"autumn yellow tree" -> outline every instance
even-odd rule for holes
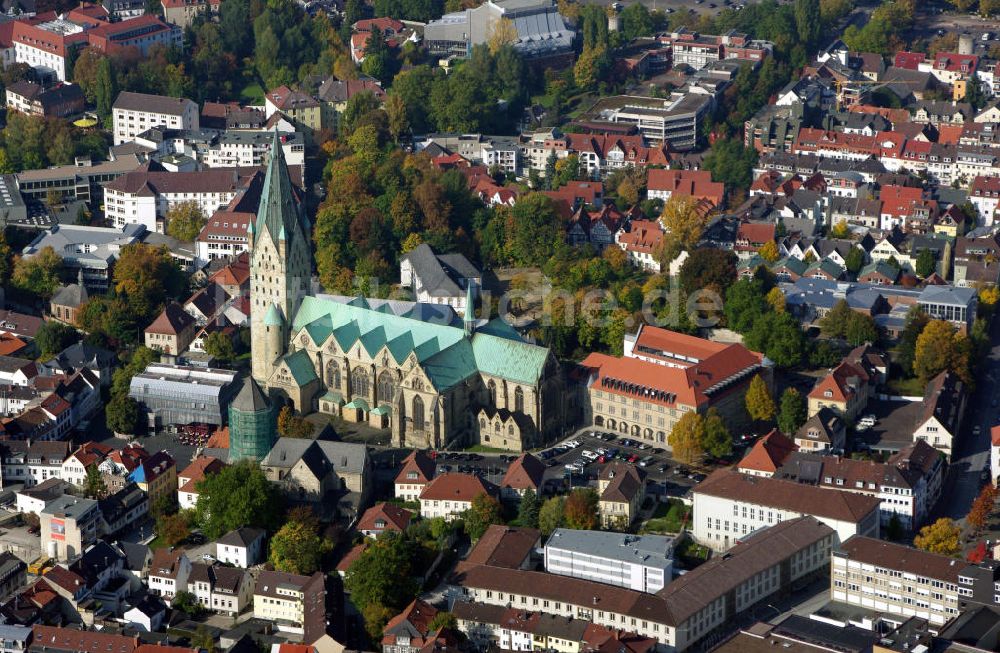
[[[950,370],[965,380],[968,375],[971,351],[967,338],[958,332],[949,322],[942,320],[931,320],[918,337],[916,343],[913,367],[917,376],[925,383],[944,370]]]
[[[961,527],[952,520],[947,518],[941,518],[933,523],[923,527],[914,540],[914,547],[929,552],[949,556],[958,556],[961,552]]]
[[[166,232],[170,236],[184,242],[193,242],[207,222],[206,218],[198,202],[192,200],[178,203],[168,210],[166,216]]]
[[[702,447],[705,437],[705,427],[703,417],[695,412],[687,412],[676,422],[669,435],[668,441],[672,449],[673,456],[685,463],[690,464],[704,453]]]
[[[505,17],[501,17],[492,23],[487,41],[490,52],[495,55],[503,46],[512,44],[517,40],[518,36],[517,30],[513,21]]]
[[[995,286],[987,286],[980,289],[978,293],[979,303],[988,307],[993,307],[1000,299],[1000,289]]]
[[[786,308],[786,301],[784,293],[777,287],[770,290],[765,297],[765,300],[772,310],[776,313],[784,313]]]
[[[831,237],[841,239],[849,237],[850,231],[846,221],[843,220],[836,223],[831,229]]]
[[[776,407],[769,390],[761,376],[757,374],[752,379],[746,393],[745,400],[746,409],[751,418],[756,421],[769,421],[773,419],[777,411]]]
[[[667,261],[673,260],[681,250],[689,250],[694,248],[700,239],[707,221],[699,209],[697,200],[691,196],[674,194],[668,199],[664,205],[660,220],[665,232],[663,247],[663,255]]]
[[[60,277],[63,267],[63,260],[51,246],[47,246],[31,257],[16,257],[11,279],[12,285],[26,292],[40,296],[46,299],[52,296],[60,284]]]
[[[758,253],[761,258],[770,263],[776,262],[780,257],[780,252],[777,244],[773,241],[768,241],[759,249]]]

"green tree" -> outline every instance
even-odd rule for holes
[[[227,362],[233,361],[236,356],[232,339],[224,333],[220,331],[216,331],[206,336],[204,344],[204,349],[206,353],[220,361]]]
[[[731,252],[715,248],[699,248],[692,251],[681,267],[679,278],[681,287],[688,295],[701,289],[710,289],[722,295],[736,281],[736,256]]]
[[[776,408],[768,388],[762,377],[758,373],[751,381],[747,390],[745,398],[745,403],[747,411],[753,421],[762,421],[766,422],[774,419],[776,412]]]
[[[79,338],[78,332],[72,327],[63,323],[49,320],[43,323],[36,335],[35,341],[39,348],[43,359],[53,356],[72,344]]]
[[[704,421],[702,441],[702,449],[713,457],[720,458],[729,455],[732,451],[733,440],[728,428],[716,408],[712,407],[707,413]]]
[[[413,577],[413,543],[401,534],[392,531],[386,531],[349,566],[344,579],[344,588],[351,596],[352,602],[357,606],[381,605],[393,610],[398,610],[405,606],[416,594],[419,588]]]
[[[799,42],[806,46],[807,50],[811,51],[813,47],[817,45],[822,27],[821,21],[819,0],[795,0],[794,7],[794,15]]]
[[[62,259],[51,246],[47,246],[31,257],[16,257],[11,281],[12,285],[20,290],[39,296],[47,300],[52,296],[60,284],[60,278],[63,268],[63,263]]]
[[[466,533],[474,542],[479,539],[491,525],[503,523],[502,514],[502,507],[497,499],[486,493],[480,493],[471,500],[471,507],[462,514]]]
[[[105,408],[107,428],[115,433],[128,434],[134,433],[139,421],[139,408],[137,403],[126,395],[124,396],[113,396]]]
[[[523,527],[534,528],[538,528],[541,506],[541,502],[534,490],[528,489],[521,497],[518,512],[518,523]]]
[[[95,463],[86,468],[86,479],[84,489],[85,496],[93,499],[102,498],[106,492],[107,488],[102,476]]]
[[[216,649],[214,636],[211,630],[203,624],[199,624],[195,630],[191,637],[191,645],[197,649],[206,653],[215,653]]]
[[[830,337],[844,337],[847,325],[853,311],[845,299],[842,299],[837,301],[827,314],[819,322],[822,333]]]
[[[170,606],[178,610],[182,611],[190,617],[195,617],[200,615],[205,610],[193,593],[185,591],[180,591],[175,594]]]
[[[570,529],[583,530],[591,530],[597,527],[598,521],[598,514],[599,498],[596,491],[592,488],[575,488],[566,499],[563,508],[563,526]]]
[[[539,528],[543,535],[549,535],[556,529],[563,525],[564,506],[565,498],[561,496],[553,496],[546,500],[542,505],[539,512]]]
[[[905,325],[896,348],[896,361],[906,375],[912,375],[917,341],[923,330],[930,320],[929,316],[918,306],[912,306],[907,313]]]
[[[923,248],[918,255],[915,267],[916,272],[921,278],[925,278],[931,275],[936,270],[936,260],[932,251],[927,248]]]
[[[857,275],[864,266],[864,251],[858,247],[852,247],[845,258],[845,268],[852,274]]]
[[[431,621],[429,625],[429,630],[433,632],[443,628],[456,629],[458,625],[457,619],[453,612],[439,611]]]
[[[779,429],[786,434],[793,434],[807,421],[807,407],[805,399],[794,387],[788,387],[782,394],[780,402],[780,409],[777,420]]]
[[[198,202],[191,200],[176,204],[167,211],[166,218],[167,223],[166,230],[170,236],[184,242],[193,242],[197,237],[207,222],[206,218]]]
[[[269,561],[277,571],[310,576],[320,568],[322,556],[332,548],[329,542],[320,536],[316,524],[298,520],[290,520],[285,523],[271,539],[270,544]]]
[[[627,40],[631,40],[638,37],[652,35],[654,28],[652,16],[647,8],[642,3],[634,3],[624,8],[619,16],[622,32]]]
[[[854,311],[851,311],[845,330],[844,337],[850,345],[855,346],[867,343],[877,343],[879,336],[878,329],[874,321],[871,316]]]
[[[744,336],[744,344],[752,350],[762,352],[778,366],[784,368],[794,367],[800,363],[807,350],[806,339],[801,329],[793,317],[788,313],[779,313],[769,312],[757,319],[751,328]]]
[[[713,143],[703,161],[703,167],[712,173],[713,180],[725,183],[729,189],[735,188],[742,189],[749,188],[753,180],[752,170],[757,161],[757,154],[755,150],[743,146],[742,142],[733,138],[720,138]]]
[[[97,113],[105,126],[110,125],[112,116],[112,107],[118,91],[114,73],[110,60],[106,57],[102,57],[97,64],[94,85],[94,99]]]
[[[283,500],[277,487],[269,482],[259,467],[251,461],[239,461],[196,483],[199,495],[196,507],[196,519],[206,537],[214,539],[231,530],[244,526],[251,526],[273,531],[281,521]]]
[[[744,278],[729,286],[726,292],[726,299],[723,307],[728,327],[733,330],[740,333],[747,333],[764,314],[768,308],[765,299],[766,291],[763,284],[760,280],[751,278]]]

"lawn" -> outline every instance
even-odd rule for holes
[[[673,499],[665,503],[659,503],[651,519],[644,524],[643,531],[653,533],[679,533],[690,518],[690,508],[679,500]]]
[[[247,104],[255,104],[259,105],[264,103],[264,90],[258,82],[251,82],[240,91],[240,100]]]
[[[925,387],[918,378],[902,379],[897,377],[889,379],[888,384],[892,394],[903,396],[923,396]]]
[[[707,547],[697,544],[688,535],[675,547],[675,558],[681,561],[683,567],[689,570],[695,568],[708,560],[710,553]]]

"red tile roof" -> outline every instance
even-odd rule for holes
[[[902,51],[896,53],[893,63],[893,67],[903,68],[911,70],[917,70],[920,64],[925,62],[927,56],[923,53]]]
[[[74,653],[133,653],[139,645],[138,637],[102,633],[98,632],[39,625],[33,625],[33,646],[42,647],[51,651],[66,651]]]
[[[435,471],[435,464],[423,451],[415,450],[404,460],[402,468],[395,480],[395,484],[415,484],[419,483],[426,484],[434,477]],[[411,472],[416,472],[416,478],[407,478]]]
[[[773,430],[756,442],[750,451],[740,462],[736,467],[740,470],[750,470],[773,473],[780,467],[791,453],[798,450],[798,446],[789,438],[776,429]]]
[[[469,502],[480,494],[493,494],[493,486],[475,475],[462,473],[445,473],[435,478],[425,486],[420,495],[420,500],[447,500]]]
[[[668,191],[675,194],[709,200],[715,205],[721,205],[724,197],[724,184],[712,181],[711,173],[707,171],[694,170],[650,169],[647,174],[647,189],[651,191]]]
[[[869,382],[869,375],[863,368],[849,361],[844,360],[815,385],[808,397],[814,399],[827,401],[832,400],[843,403],[847,402],[849,397],[857,392],[856,384]],[[829,397],[826,392],[830,392]]]
[[[426,645],[428,636],[432,634],[430,630],[430,624],[438,614],[438,610],[432,606],[418,599],[414,599],[402,612],[390,619],[383,630],[384,634],[382,641],[383,647],[391,647],[396,645],[396,635],[393,631],[403,626],[402,632],[410,636],[409,646],[420,647]]]
[[[381,532],[387,530],[404,531],[410,523],[412,512],[393,504],[382,502],[366,510],[356,526],[357,531],[376,531]],[[380,520],[383,524],[379,525]]]
[[[616,240],[619,245],[623,245],[627,251],[655,254],[663,243],[664,231],[658,221],[642,220],[635,220],[630,223],[630,230],[616,235]]]
[[[461,564],[468,566],[477,565],[483,565],[513,569],[520,568],[540,540],[541,534],[537,529],[499,525],[491,525],[475,545]]]
[[[336,567],[336,571],[343,573],[345,573],[351,566],[364,552],[369,545],[369,541],[364,541],[354,546],[347,554],[345,554]]]
[[[501,482],[501,487],[507,487],[517,490],[524,490],[531,489],[537,491],[542,483],[545,471],[545,465],[537,458],[529,453],[524,453],[511,463]]]

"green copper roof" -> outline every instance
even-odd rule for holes
[[[281,314],[276,304],[272,303],[265,316],[264,322],[265,326],[281,326],[284,322]]]
[[[432,384],[439,390],[445,389],[481,371],[496,376],[527,384],[534,383],[541,374],[548,352],[545,348],[524,343],[511,328],[494,325],[483,333],[478,333],[469,339],[461,327],[431,323],[378,311],[365,307],[306,296],[291,323],[294,334],[305,328],[315,343],[322,345],[331,334],[341,349],[347,352],[360,343],[371,357],[376,355],[385,347],[398,365],[413,353],[429,374]]]
[[[312,362],[305,350],[299,350],[291,354],[286,355],[283,360],[287,365],[292,376],[299,387],[303,386],[317,378]]]
[[[257,214],[256,224],[252,229],[252,233],[259,235],[268,232],[275,244],[282,240],[292,240],[305,232],[300,228],[292,228],[298,220],[302,228],[299,207],[284,157],[282,145],[277,131],[275,131],[272,142],[269,159]]]

